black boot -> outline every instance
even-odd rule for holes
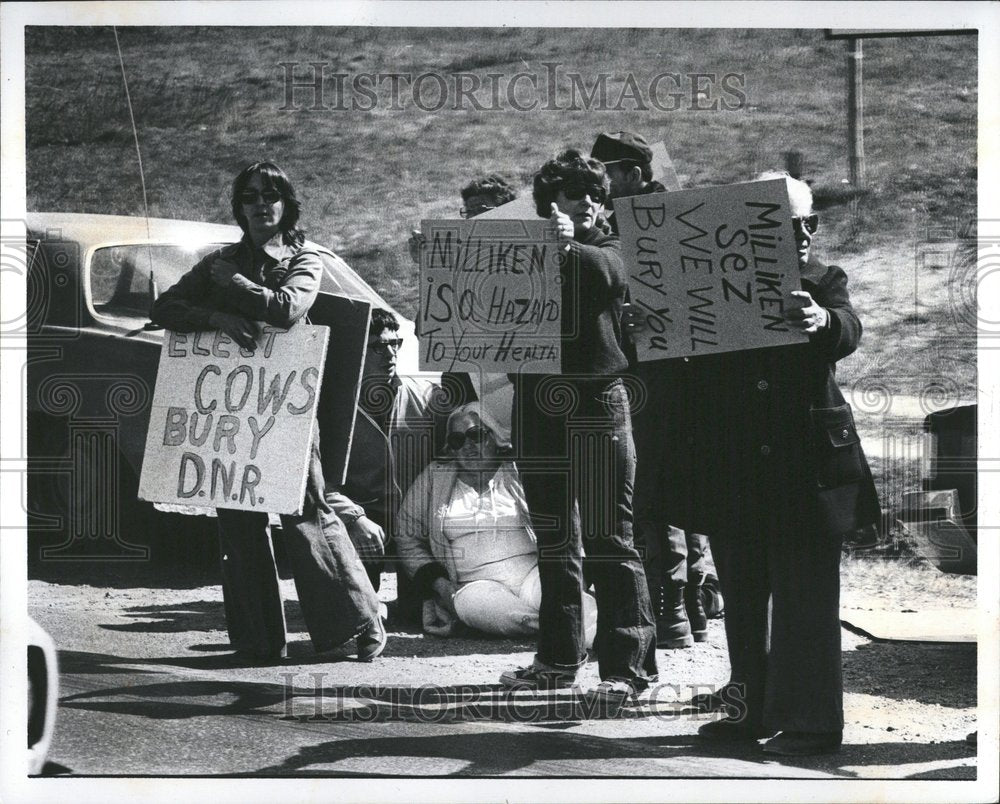
[[[705,642],[708,638],[708,619],[704,607],[700,586],[689,583],[684,589],[684,602],[692,636],[695,642]]]
[[[692,647],[693,639],[685,605],[684,586],[676,585],[664,585],[658,588],[658,593],[654,601],[657,620],[657,647],[671,649]]]

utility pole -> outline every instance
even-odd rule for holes
[[[849,161],[850,181],[853,188],[865,189],[864,119],[863,84],[863,46],[861,38],[846,38],[847,52],[848,133],[849,143]]]

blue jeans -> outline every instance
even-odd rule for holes
[[[598,609],[597,633],[594,642],[601,679],[620,678],[642,687],[656,674],[655,626],[642,562],[633,543],[632,495],[636,468],[627,393],[619,379],[527,375],[517,379],[514,403],[514,442],[517,446],[519,469],[538,546],[542,597],[539,615],[538,662],[562,671],[573,672],[586,662],[583,607],[583,565],[587,563],[588,576],[593,580]]]
[[[318,442],[313,445],[302,514],[281,516],[283,535],[304,619],[315,649],[319,651],[329,650],[360,634],[378,615],[378,604],[375,592],[343,524],[324,500],[322,471]],[[276,655],[284,649],[286,641],[284,614],[266,513],[218,508],[218,515],[224,603],[230,642],[234,649],[260,656]]]

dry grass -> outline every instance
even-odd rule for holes
[[[268,156],[285,166],[302,190],[312,235],[337,248],[407,313],[414,310],[415,275],[404,251],[405,235],[422,216],[454,214],[458,189],[473,175],[495,170],[525,183],[539,163],[567,144],[588,146],[596,131],[629,128],[666,141],[682,180],[691,186],[745,180],[763,168],[780,166],[784,150],[802,150],[808,177],[834,201],[846,173],[844,45],[824,40],[820,31],[663,30],[484,30],[309,28],[282,29],[128,28],[120,33],[145,160],[152,213],[163,216],[228,221],[225,187],[240,165],[253,158]],[[895,249],[898,265],[881,263],[872,279],[880,285],[911,266],[910,256],[927,227],[971,216],[975,207],[976,53],[967,38],[877,40],[866,46],[866,128],[870,190],[861,202],[857,224],[842,203],[825,210],[823,244],[827,253],[854,264],[876,245]],[[30,208],[137,214],[141,211],[139,184],[112,33],[108,28],[30,28],[27,33],[28,195]],[[746,107],[733,111],[693,111],[686,96],[677,111],[602,110],[509,112],[391,110],[386,102],[373,111],[284,111],[284,61],[327,63],[327,74],[369,72],[502,74],[508,78],[519,70],[544,74],[543,62],[559,62],[561,76],[576,72],[590,85],[598,72],[609,73],[609,97],[615,99],[628,72],[644,87],[659,72],[745,74]],[[881,313],[881,293],[874,289],[871,313]]]

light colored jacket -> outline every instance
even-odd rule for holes
[[[397,550],[408,576],[414,577],[421,568],[436,562],[444,566],[452,582],[458,584],[458,574],[450,542],[444,533],[444,516],[457,480],[459,467],[455,462],[435,461],[423,471],[413,484],[400,507],[397,524],[396,541]],[[514,463],[508,461],[500,465],[493,482],[495,487],[502,485],[512,496],[534,542],[535,536],[531,528],[523,489]]]

